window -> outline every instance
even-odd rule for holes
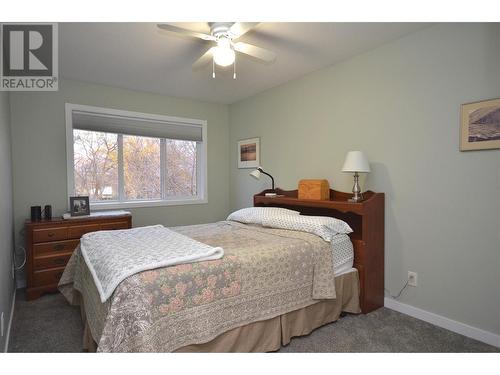
[[[124,135],[122,140],[123,150],[124,195],[126,200],[135,200],[160,199],[163,197],[161,179],[161,158],[160,145],[164,140],[157,138],[151,138],[135,136],[128,136]]]
[[[68,174],[68,187],[69,195],[88,195],[93,209],[198,203],[206,203],[206,121],[183,119],[67,104]]]

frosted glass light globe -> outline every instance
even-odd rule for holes
[[[234,63],[235,59],[235,53],[230,44],[229,40],[225,38],[221,38],[218,42],[218,46],[214,48],[213,53],[214,61],[217,65],[225,67],[230,65]]]

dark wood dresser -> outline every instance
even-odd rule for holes
[[[100,216],[65,220],[61,219],[45,220],[34,222],[28,220],[25,224],[26,233],[27,269],[27,281],[26,298],[29,300],[38,298],[44,293],[57,291],[57,285],[67,263],[73,252],[79,243],[81,236],[87,233],[102,230],[130,229],[132,225],[132,215],[121,215],[119,216]]]

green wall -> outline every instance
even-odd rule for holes
[[[13,293],[14,293],[14,282],[11,270],[12,264],[13,244],[13,218],[12,195],[12,173],[11,154],[10,131],[9,96],[7,92],[0,92],[0,315],[3,311],[4,317],[5,329],[4,336],[0,338],[0,351],[3,351],[6,341],[6,332],[10,316]]]
[[[485,99],[500,97],[500,27],[496,24],[441,24],[427,28],[369,52],[259,94],[230,106],[231,209],[252,205],[252,194],[270,186],[269,180],[256,181],[248,175],[250,170],[237,169],[236,141],[251,137],[261,137],[261,165],[275,177],[278,187],[295,190],[301,178],[327,178],[334,189],[350,192],[353,177],[340,171],[347,150],[364,150],[371,163],[372,171],[363,182],[365,188],[386,193],[386,286],[395,295],[404,284],[409,270],[418,272],[418,288],[407,288],[400,301],[491,332],[500,333],[500,150],[459,152],[459,118],[460,104]]]
[[[65,108],[66,102],[158,114],[207,120],[208,138],[208,204],[143,208],[132,209],[134,226],[157,224],[172,226],[217,221],[225,218],[229,209],[228,122],[228,109],[226,105],[209,103],[127,90],[63,79],[59,83],[59,92],[11,92],[12,143],[13,147],[14,208],[16,243],[24,242],[20,234],[24,221],[30,214],[30,206],[52,204],[55,216],[67,211],[66,143]]]

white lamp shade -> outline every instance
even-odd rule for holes
[[[253,177],[258,180],[259,180],[261,176],[261,172],[257,169],[254,170],[249,174]]]
[[[342,172],[370,172],[370,167],[368,161],[366,157],[362,151],[349,151],[346,156],[344,164],[342,168]]]

